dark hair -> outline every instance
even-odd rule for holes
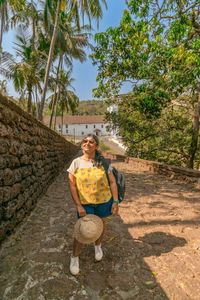
[[[89,137],[93,138],[97,146],[98,144],[99,146],[99,141],[98,137],[94,134],[87,134],[83,139],[81,142],[81,145],[83,143],[84,139],[87,139],[85,138]]]

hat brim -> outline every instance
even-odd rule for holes
[[[101,235],[103,231],[103,223],[102,219],[95,215],[89,214],[79,219],[78,220],[75,225],[74,228],[74,233],[73,235],[75,239],[79,242],[83,244],[89,244],[95,242]],[[80,233],[80,228],[81,222],[86,221],[84,220],[92,221],[96,227],[96,231],[93,237],[89,237],[83,236],[81,232]]]

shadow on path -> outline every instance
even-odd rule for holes
[[[188,243],[182,234],[166,232],[162,228],[140,227],[139,222],[145,221],[145,211],[149,217],[149,208],[148,201],[155,189],[150,181],[150,177],[134,174],[134,178],[127,173],[128,181],[128,189],[127,198],[121,205],[120,216],[108,219],[108,224],[103,247],[104,257],[101,262],[95,264],[93,245],[83,246],[80,262],[81,273],[76,277],[69,275],[69,261],[72,250],[72,237],[73,227],[76,220],[76,213],[66,183],[66,175],[63,171],[49,188],[45,196],[40,200],[32,213],[2,245],[0,252],[0,299],[7,300],[79,300],[83,299],[100,300],[131,300],[192,299],[196,298],[183,298],[180,290],[177,298],[168,297],[173,295],[164,283],[164,275],[168,277],[166,266],[163,262],[162,257],[174,251],[181,251]],[[160,278],[153,267],[152,260],[157,269],[164,267]],[[155,204],[151,208],[151,215],[155,211],[158,218]],[[135,185],[139,181],[141,185],[135,192]],[[145,185],[148,191],[143,191]],[[137,226],[133,228],[136,221]],[[167,256],[165,258],[168,265]]]

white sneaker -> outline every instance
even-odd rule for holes
[[[101,261],[103,257],[103,252],[101,246],[102,245],[96,245],[94,246],[95,250],[95,257],[96,261]]]
[[[79,271],[79,257],[71,257],[70,264],[70,271],[72,275],[78,275]]]

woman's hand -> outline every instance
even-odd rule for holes
[[[80,217],[82,217],[86,215],[86,212],[83,206],[80,204],[81,205],[77,205],[77,210]]]
[[[112,214],[114,215],[118,215],[119,208],[118,204],[113,203],[112,206]]]

